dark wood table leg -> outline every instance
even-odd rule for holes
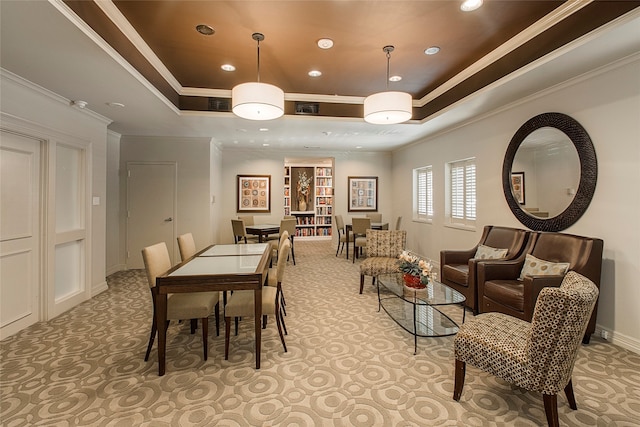
[[[254,291],[254,308],[255,330],[256,350],[255,354],[256,360],[256,369],[260,369],[261,349],[261,337],[262,303],[262,289],[260,288],[255,290]]]
[[[158,354],[159,376],[163,376],[165,373],[166,340],[167,324],[166,317],[167,319],[167,294],[157,294],[156,320],[158,335]]]

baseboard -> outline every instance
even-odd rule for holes
[[[100,284],[92,286],[92,290],[91,297],[93,297],[107,290],[108,288],[107,282],[105,281],[104,281],[100,283]]]
[[[124,264],[116,264],[116,265],[109,267],[106,270],[106,276],[108,276],[117,272],[126,270],[126,265]]]
[[[619,346],[637,354],[640,354],[640,341],[634,338],[621,334],[621,333],[604,328],[600,325],[597,324],[594,333],[595,336],[600,337],[611,343]],[[603,335],[608,335],[605,339]]]

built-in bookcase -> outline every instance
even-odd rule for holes
[[[296,236],[300,238],[331,238],[332,233],[333,203],[334,192],[333,181],[333,167],[325,164],[285,164],[284,173],[284,214],[297,217]]]

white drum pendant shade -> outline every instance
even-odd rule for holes
[[[237,85],[232,90],[232,110],[234,114],[242,118],[253,120],[271,120],[281,117],[284,113],[284,92],[279,88],[273,85],[259,82],[251,82]]]
[[[369,123],[374,124],[395,124],[404,122],[410,119],[412,115],[412,98],[409,93],[393,91],[387,91],[374,94],[365,98],[364,103],[364,120]]]

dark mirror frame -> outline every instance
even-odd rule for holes
[[[564,114],[552,112],[541,114],[530,119],[519,128],[511,140],[506,152],[503,164],[502,175],[503,191],[509,207],[518,220],[529,229],[536,231],[550,231],[554,232],[563,230],[571,226],[583,215],[590,203],[594,194],[597,180],[597,161],[594,147],[588,133],[576,120]],[[525,139],[533,132],[544,127],[553,127],[565,133],[573,143],[577,151],[580,162],[580,178],[579,185],[573,200],[569,206],[557,216],[550,218],[537,218],[527,213],[520,205],[513,195],[511,187],[511,175],[513,162],[518,149]]]

